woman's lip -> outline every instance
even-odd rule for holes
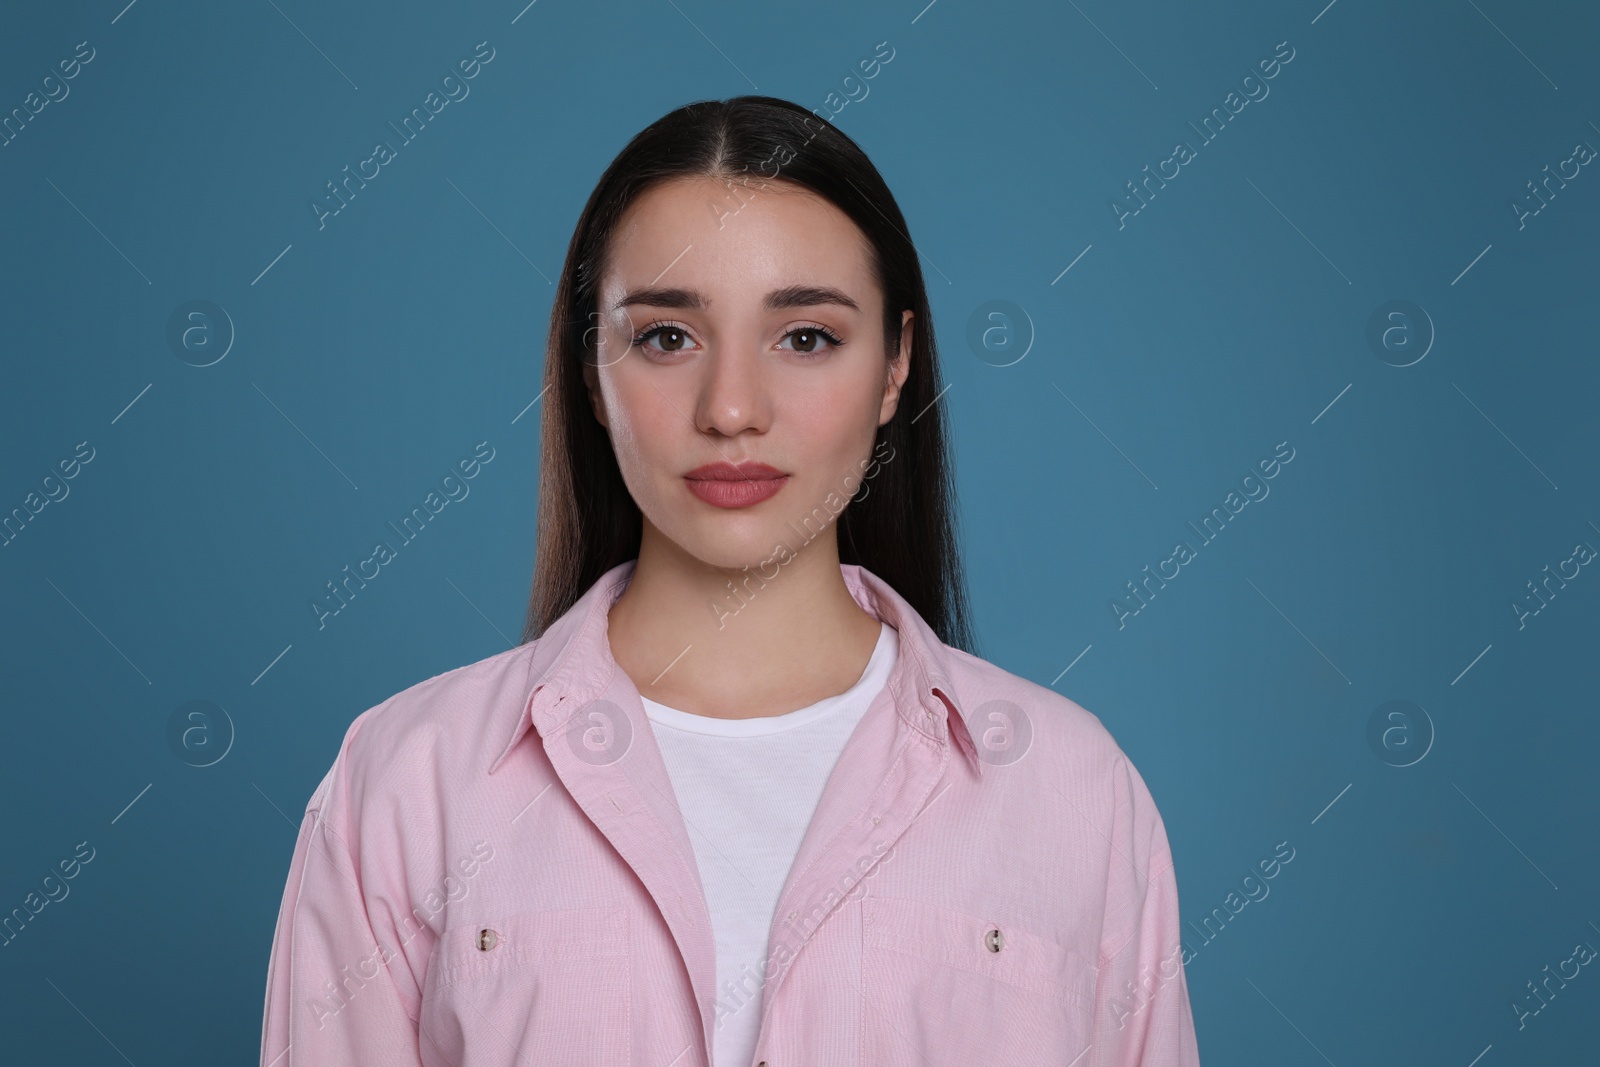
[[[691,493],[704,502],[722,508],[745,508],[776,496],[790,477],[763,464],[749,464],[736,468],[731,465],[721,464],[698,469],[684,478]],[[758,476],[757,470],[773,474]]]
[[[748,507],[766,500],[777,494],[789,479],[786,475],[776,478],[730,480],[710,479],[686,479],[686,483],[693,494],[706,503],[723,508],[739,508]]]
[[[687,473],[684,477],[692,481],[735,481],[768,480],[786,478],[786,474],[766,464],[754,461],[747,461],[737,464],[722,462],[704,465]]]

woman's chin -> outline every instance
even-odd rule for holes
[[[728,570],[758,571],[769,578],[798,557],[808,540],[816,536],[810,530],[798,530],[782,522],[737,520],[725,515],[712,517],[711,521],[696,524],[698,529],[678,547],[707,566]]]

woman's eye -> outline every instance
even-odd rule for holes
[[[823,350],[823,345],[839,346],[844,342],[830,331],[817,327],[803,327],[791,331],[785,335],[785,340],[793,340],[792,349],[803,354],[812,354]]]
[[[635,346],[644,346],[647,341],[659,337],[661,342],[659,347],[651,346],[654,350],[670,352],[681,351],[688,343],[688,334],[676,326],[662,325],[648,328],[635,337],[631,343]]]

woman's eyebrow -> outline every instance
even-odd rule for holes
[[[826,286],[796,285],[773,290],[764,300],[764,308],[770,311],[831,304],[859,311],[858,303],[838,289]],[[697,290],[675,287],[648,287],[629,291],[613,306],[614,311],[632,305],[644,305],[653,307],[706,310],[711,301]]]

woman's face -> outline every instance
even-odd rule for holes
[[[836,515],[889,453],[873,450],[877,427],[892,418],[909,366],[912,312],[904,310],[901,346],[891,362],[884,349],[882,300],[866,238],[843,211],[790,182],[730,189],[716,179],[692,178],[661,184],[635,201],[613,234],[607,270],[598,287],[598,366],[583,369],[597,418],[607,429],[623,477],[652,537],[651,527],[689,554],[712,566],[737,568],[770,559],[780,542],[795,551],[820,529],[832,540]],[[745,469],[718,473],[718,463]]]

